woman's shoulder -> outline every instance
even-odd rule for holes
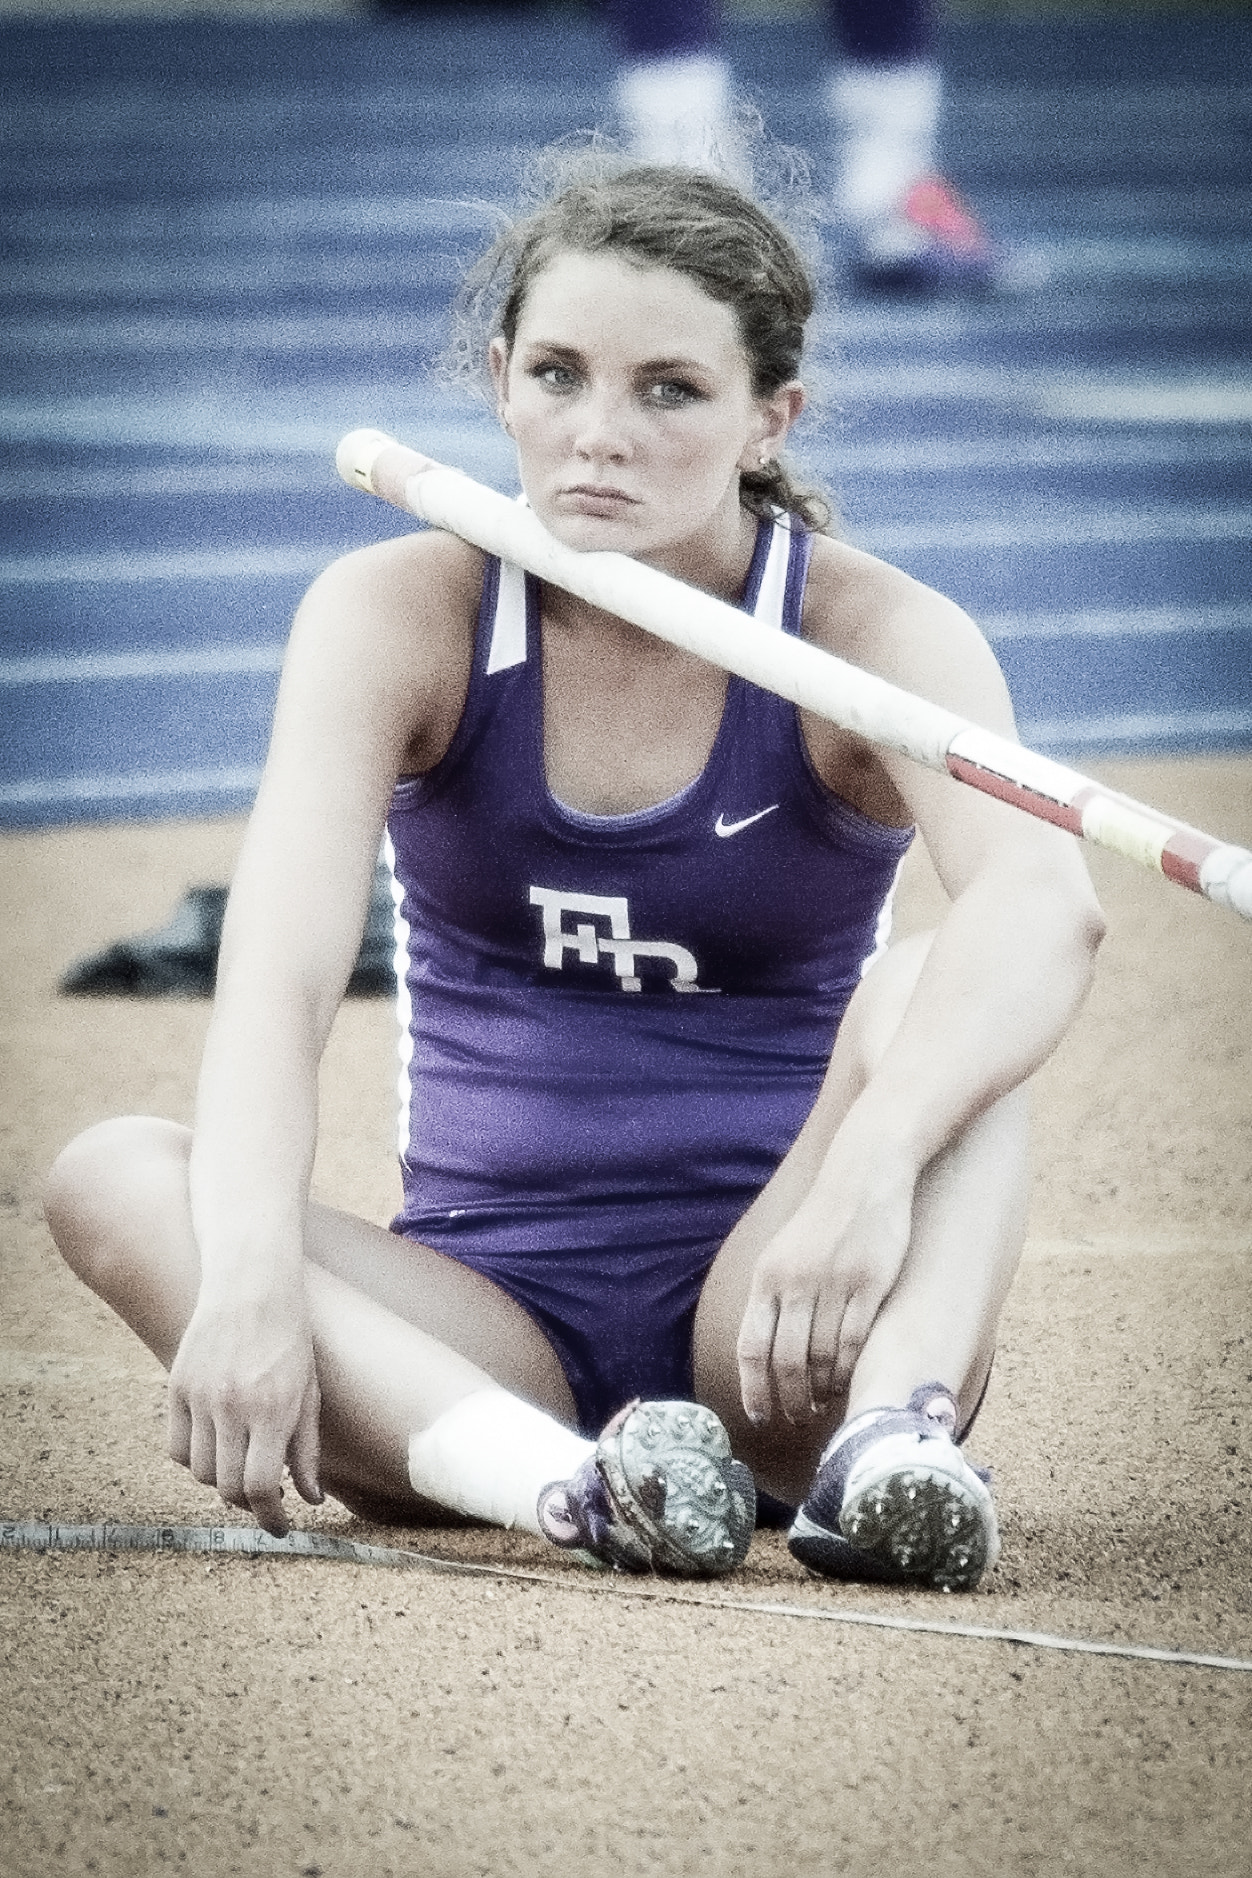
[[[480,549],[442,530],[428,529],[409,533],[350,551],[333,561],[314,584],[313,592],[321,588],[332,594],[350,596],[355,604],[432,611],[445,607],[459,614],[467,603],[476,608],[481,589],[486,558]]]
[[[844,541],[815,537],[801,625],[805,637],[818,646],[904,690],[1005,735],[1014,735],[1012,708],[1004,679],[993,653],[972,619],[954,602],[899,569]],[[929,771],[828,722],[805,715],[805,732],[818,775],[872,818],[900,825],[912,820],[922,825],[929,843],[938,820],[952,808],[951,794],[934,801]]]
[[[313,581],[296,614],[288,656],[333,676],[370,670],[407,688],[459,684],[471,658],[486,558],[480,551],[450,534],[429,530],[404,535],[348,552],[335,560]]]
[[[460,715],[469,679],[485,556],[456,537],[426,530],[374,544],[340,556],[314,581],[297,611],[284,662],[284,694],[348,716],[362,710],[388,722],[404,746],[409,767],[425,767],[421,753],[448,740]]]
[[[813,546],[803,614],[804,636],[832,653],[904,687],[957,708],[969,709],[988,688],[999,694],[1002,683],[995,657],[975,622],[957,603],[896,567],[847,542],[816,535]]]

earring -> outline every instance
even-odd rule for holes
[[[759,467],[763,470],[769,466],[773,459],[769,453],[762,452],[759,457]]]

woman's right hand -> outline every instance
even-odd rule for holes
[[[282,1505],[282,1475],[286,1464],[298,1493],[311,1505],[323,1499],[319,1478],[319,1396],[310,1328],[302,1301],[268,1299],[259,1305],[221,1307],[201,1300],[192,1316],[171,1369],[169,1385],[169,1444],[172,1457],[204,1485],[215,1486],[226,1504],[250,1509],[262,1527],[276,1537],[285,1536],[290,1524]]]
[[[828,1154],[820,1183],[764,1246],[756,1262],[737,1345],[742,1404],[750,1422],[767,1424],[775,1398],[787,1420],[801,1425],[847,1394],[855,1365],[881,1308],[897,1281],[909,1247],[917,1171],[903,1155],[854,1137],[854,1126],[844,1125]]]

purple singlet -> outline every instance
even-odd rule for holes
[[[517,568],[488,559],[466,708],[447,753],[430,773],[398,782],[389,818],[401,979],[403,1207],[393,1228],[485,1273],[531,1312],[557,1351],[589,1434],[631,1396],[691,1394],[690,1328],[705,1275],[723,1239],[775,1169],[813,1106],[846,1002],[888,931],[891,888],[912,833],[871,822],[826,789],[812,771],[795,707],[732,675],[720,727],[704,771],[674,798],[629,815],[592,817],[559,804],[545,782],[538,586]],[[742,604],[766,625],[798,632],[811,540],[782,523],[761,525]]]

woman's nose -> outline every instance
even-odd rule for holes
[[[628,414],[620,397],[608,390],[590,392],[580,403],[574,446],[579,454],[589,459],[621,461],[630,453]]]

